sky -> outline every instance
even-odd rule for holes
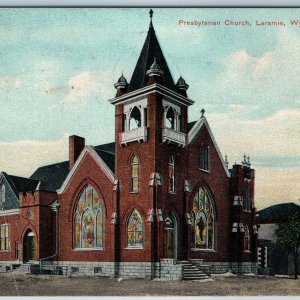
[[[299,204],[300,194],[300,28],[299,9],[201,8],[188,9],[168,8],[154,8],[153,25],[175,82],[181,74],[189,85],[188,96],[196,103],[189,108],[189,121],[196,121],[200,116],[200,110],[204,107],[206,116],[223,156],[227,154],[230,164],[240,163],[244,154],[249,155],[252,167],[256,169],[256,190],[255,201],[258,209],[282,202],[294,202]],[[114,84],[123,72],[129,82],[148,30],[149,22],[149,8],[0,8],[0,171],[21,176],[30,176],[38,166],[68,160],[68,136],[75,134],[85,137],[87,145],[95,145],[114,141],[114,106],[107,101],[115,96]],[[220,26],[179,25],[179,21],[220,21]],[[251,26],[225,26],[226,21],[247,21]],[[269,26],[255,25],[268,21],[282,21],[286,26]],[[299,26],[292,26],[292,20],[299,20]]]

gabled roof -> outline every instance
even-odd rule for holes
[[[230,177],[230,174],[228,169],[223,158],[220,150],[217,144],[209,125],[205,117],[204,116],[200,118],[199,117],[198,121],[189,123],[188,126],[189,130],[187,138],[187,143],[190,144],[194,139],[203,127],[206,127],[211,139],[219,157],[220,161],[223,166],[225,172],[228,177]]]
[[[31,191],[31,192],[35,191],[36,188],[39,182],[38,180],[34,180],[32,179],[8,174],[3,172],[3,176],[4,176],[18,198],[20,192],[27,192]]]
[[[285,221],[290,217],[297,212],[300,214],[300,206],[294,203],[281,203],[283,204],[279,204],[268,207],[257,212],[258,216],[256,217],[257,223],[270,223],[274,222],[275,223]]]
[[[191,130],[196,123],[196,121],[192,121],[194,122],[189,122],[188,125],[188,132]]]
[[[42,183],[39,188],[39,189],[43,190],[52,191],[54,192],[61,187],[62,184],[67,176],[69,172],[69,161],[64,161],[62,162],[53,164],[40,167],[30,176],[31,179],[38,180],[42,182]]]
[[[62,194],[65,190],[69,184],[79,168],[81,164],[84,160],[87,154],[89,154],[94,160],[96,164],[100,167],[103,172],[107,177],[112,184],[115,182],[115,178],[114,173],[108,166],[101,157],[92,146],[85,146],[85,147],[76,161],[74,165],[63,182],[61,186],[57,191],[58,194]],[[97,146],[99,147],[103,146],[104,148],[108,148],[112,149],[112,145],[108,146],[108,144],[106,144],[107,146],[103,145]],[[109,153],[110,152],[102,151],[107,153],[108,155]]]
[[[102,159],[105,163],[110,169],[114,174],[115,172],[115,142],[111,142],[113,143],[110,143],[102,145],[94,146],[94,149],[97,153]]]
[[[156,36],[154,28],[151,20],[147,36],[132,76],[128,88],[128,93],[146,86],[148,81],[148,77],[146,73],[150,68],[153,63],[155,58],[160,68],[163,72],[162,76],[163,80],[162,85],[163,85],[172,90],[176,90],[176,88],[170,71]]]

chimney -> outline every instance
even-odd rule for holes
[[[74,135],[69,137],[69,167],[71,170],[76,161],[80,155],[85,146],[85,139],[81,137]]]

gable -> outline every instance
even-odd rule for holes
[[[227,176],[230,177],[230,174],[228,169],[223,158],[220,150],[213,135],[209,125],[205,117],[201,117],[198,121],[194,123],[191,129],[189,130],[187,139],[187,143],[188,145],[191,144],[204,128],[206,128],[210,138],[217,153],[220,161],[222,165]]]
[[[93,147],[87,145],[81,153],[73,167],[66,178],[62,185],[60,189],[56,190],[58,194],[62,194],[66,189],[69,185],[74,177],[75,177],[81,166],[83,164],[87,157],[89,155],[95,163],[101,170],[112,184],[115,180],[114,174],[104,161],[98,154]]]
[[[0,173],[0,210],[6,210],[15,209],[19,208],[19,201],[18,194],[16,193],[6,177],[7,175],[3,173]],[[3,198],[2,191],[4,185],[5,192],[4,199]]]

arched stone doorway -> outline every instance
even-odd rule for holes
[[[172,213],[166,217],[164,223],[164,257],[167,258],[177,259],[177,237],[178,239],[177,230],[177,221],[175,215]]]
[[[36,238],[34,234],[31,230],[28,230],[24,236],[23,247],[23,261],[26,262],[35,261],[36,259]]]

